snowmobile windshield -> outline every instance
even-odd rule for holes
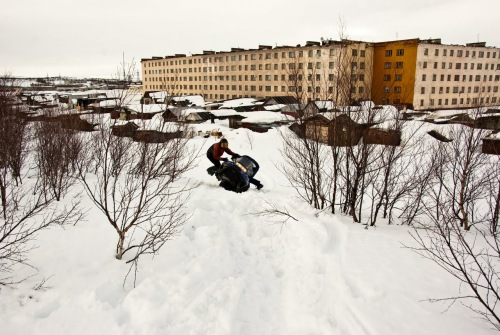
[[[249,176],[253,176],[253,163],[251,160],[244,156],[243,156],[236,159],[235,164],[241,171],[245,173]]]

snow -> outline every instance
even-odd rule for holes
[[[234,99],[228,100],[221,102],[221,104],[220,108],[223,109],[228,108],[226,109],[231,109],[235,107],[242,106],[254,105],[257,100],[258,99],[252,98],[237,98],[239,99]]]
[[[165,109],[165,105],[161,104],[127,104],[126,107],[130,110],[134,111],[138,113],[146,113],[144,114],[151,113],[159,113],[164,111]]]
[[[242,113],[240,114],[246,118],[241,121],[245,123],[262,124],[277,122],[286,122],[295,120],[294,118],[288,115],[278,112],[262,111],[257,112],[250,112]]]
[[[485,107],[466,109],[456,110],[450,109],[452,110],[438,110],[431,113],[425,118],[431,120],[435,122],[445,122],[449,120],[454,116],[464,114],[468,115],[471,119],[475,119],[479,117],[490,116],[500,116],[500,110],[498,106],[493,106],[491,107]],[[494,110],[498,110],[498,113],[485,113],[489,110],[491,111]]]
[[[458,283],[441,269],[401,245],[412,245],[408,227],[381,224],[366,230],[364,225],[353,223],[348,217],[315,210],[299,199],[277,167],[282,161],[279,149],[281,142],[277,129],[264,133],[254,133],[246,129],[228,129],[228,120],[216,120],[216,124],[205,123],[194,125],[196,131],[220,129],[228,140],[233,151],[251,156],[259,162],[261,169],[256,176],[265,186],[259,192],[253,187],[242,195],[226,191],[219,187],[216,179],[204,171],[211,165],[203,153],[218,139],[197,136],[189,140],[191,145],[202,148],[197,167],[186,176],[202,183],[185,205],[192,217],[181,232],[165,245],[154,259],[142,258],[135,289],[129,279],[122,285],[129,266],[113,258],[117,235],[107,221],[82,194],[88,212],[86,220],[74,226],[46,230],[38,236],[38,249],[30,254],[30,262],[40,271],[24,270],[19,275],[34,275],[14,287],[0,287],[0,321],[2,334],[232,334],[307,334],[374,335],[495,334],[490,327],[461,305],[430,304],[425,299],[455,296],[459,289]],[[284,217],[268,217],[257,214],[269,208],[269,203],[295,217],[283,223]],[[44,290],[32,289],[44,278],[48,279]]]
[[[210,113],[217,117],[224,117],[236,115],[245,115],[247,114],[240,113],[233,109],[221,109],[217,110],[211,110]]]
[[[181,101],[188,100],[192,106],[205,106],[206,103],[203,96],[199,95],[190,95],[186,96],[183,96],[173,97],[173,100],[177,101]]]

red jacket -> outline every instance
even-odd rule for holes
[[[212,144],[211,150],[213,153],[213,157],[217,160],[222,160],[222,156],[224,153],[225,152],[230,155],[234,155],[237,153],[235,153],[228,148],[223,148],[219,142],[218,142],[213,145]]]

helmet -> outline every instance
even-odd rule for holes
[[[224,138],[220,140],[221,147],[226,148],[228,147],[228,143],[227,139]]]

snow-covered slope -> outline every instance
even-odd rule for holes
[[[494,334],[493,330],[457,303],[445,313],[447,305],[427,303],[424,299],[454,296],[458,289],[457,283],[440,269],[402,246],[411,243],[407,226],[388,226],[381,222],[378,227],[368,229],[344,216],[316,211],[299,199],[277,167],[281,163],[279,134],[275,128],[266,133],[252,133],[245,129],[229,130],[226,121],[196,125],[196,132],[217,129],[223,133],[233,151],[251,156],[259,162],[261,168],[257,176],[265,186],[259,192],[253,187],[245,193],[237,194],[219,188],[216,179],[205,172],[210,165],[204,152],[217,139],[196,137],[189,141],[201,149],[198,166],[186,176],[203,182],[186,204],[186,210],[193,215],[181,232],[164,246],[160,254],[153,259],[142,259],[135,289],[129,280],[122,286],[128,266],[114,258],[116,234],[100,213],[87,204],[90,209],[86,222],[63,229],[54,228],[42,233],[38,238],[39,248],[31,254],[31,262],[40,272],[14,288],[2,288],[0,295],[0,329],[2,334],[229,334],[300,334],[379,335],[438,334]],[[263,215],[272,206],[289,213],[291,217]],[[31,289],[44,277],[48,279],[45,290]]]

